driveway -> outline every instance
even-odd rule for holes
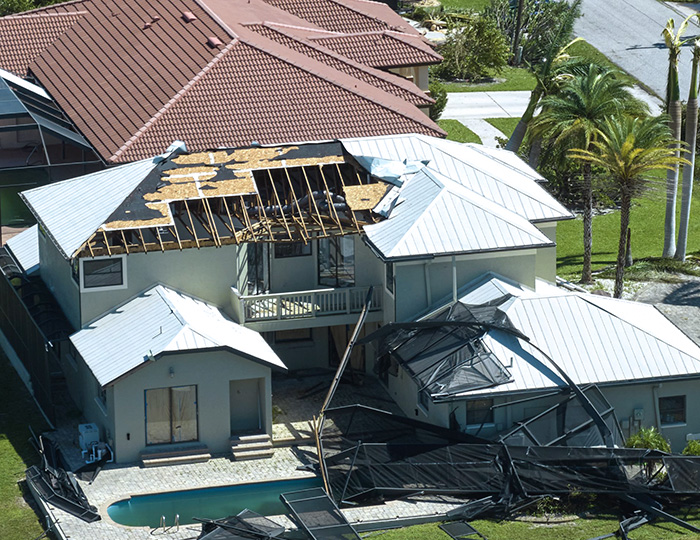
[[[687,13],[692,12],[693,8],[698,9],[697,4],[674,5],[652,0],[582,0],[582,16],[577,21],[575,27],[575,35],[582,37],[608,57],[612,61],[641,81],[660,97],[665,97],[668,65],[668,53],[661,33],[669,18],[673,18],[677,29]],[[679,63],[681,94],[682,99],[686,99],[690,85],[691,45],[685,45],[682,51]],[[692,22],[685,34],[685,38],[699,36],[700,27]]]

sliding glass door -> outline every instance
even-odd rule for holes
[[[151,445],[194,441],[198,439],[197,424],[197,389],[196,385],[151,389],[145,390],[146,428],[146,444]]]

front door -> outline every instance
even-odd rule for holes
[[[146,426],[146,441],[147,445],[174,443],[193,441],[198,440],[197,415],[197,385],[151,389],[145,390]]]
[[[232,434],[247,432],[258,432],[262,430],[262,406],[260,389],[263,379],[247,379],[243,380],[234,380],[230,381],[230,408],[231,430]]]

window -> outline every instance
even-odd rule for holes
[[[247,243],[247,266],[248,278],[247,289],[249,295],[262,294],[269,292],[270,288],[270,268],[269,245],[260,243]]]
[[[126,282],[124,268],[124,256],[117,256],[115,257],[101,257],[90,259],[80,259],[79,275],[81,283],[81,290],[126,288]]]
[[[294,242],[292,243],[279,243],[274,245],[274,255],[276,259],[285,258],[305,256],[309,256],[312,252],[310,243],[298,242]]]
[[[686,421],[686,395],[678,396],[663,397],[659,398],[659,408],[660,420],[662,425],[685,423]]]
[[[494,423],[493,404],[493,399],[475,399],[473,400],[467,401],[466,418],[466,425],[472,425],[490,424]]]
[[[332,287],[354,287],[355,280],[354,238],[351,236],[344,236],[342,237],[326,238],[319,240],[318,259],[318,272],[319,284]]]
[[[177,443],[198,440],[197,417],[197,385],[150,389],[145,390],[146,428],[146,441],[148,445],[156,444]]]
[[[386,287],[389,292],[392,293],[394,292],[394,267],[393,263],[386,263]]]

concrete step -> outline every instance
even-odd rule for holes
[[[274,453],[270,436],[266,434],[250,434],[248,435],[238,435],[230,437],[232,452],[234,459],[238,461],[243,460],[270,458]]]
[[[208,448],[204,445],[199,445],[190,447],[175,447],[171,449],[162,449],[142,452],[140,457],[143,467],[152,467],[179,464],[183,464],[205,462],[212,458]]]

